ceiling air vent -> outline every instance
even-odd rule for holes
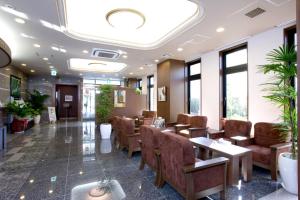
[[[246,13],[245,15],[251,18],[253,18],[265,12],[267,12],[263,9],[258,7],[258,8],[255,9],[250,11],[251,12]]]
[[[108,50],[104,49],[94,48],[92,52],[92,55],[90,56],[95,57],[103,58],[112,59],[116,59],[120,57],[120,53],[118,51]]]

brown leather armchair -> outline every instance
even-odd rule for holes
[[[157,112],[155,111],[144,110],[143,112],[142,110],[142,116],[140,116],[136,117],[138,121],[138,125],[151,125],[156,117],[157,116]]]
[[[278,161],[278,157],[280,153],[289,151],[291,146],[290,140],[290,136],[283,137],[282,132],[276,128],[276,124],[263,122],[259,122],[254,125],[254,138],[238,142],[240,146],[244,146],[252,150],[253,160],[254,165],[262,167],[271,171],[271,176],[272,180],[277,180],[277,172],[278,170],[277,165]]]
[[[138,129],[135,128],[135,120],[128,118],[121,118],[120,145],[120,149],[126,148],[127,150],[128,148],[128,157],[131,158],[133,152],[140,151],[140,147],[139,143],[140,137],[140,132],[139,134]]]
[[[246,138],[250,138],[252,124],[250,121],[232,120],[226,120],[224,123],[224,131],[214,132],[214,133],[209,135],[210,138],[213,139],[218,139],[222,138],[229,141],[234,142],[236,142],[231,138],[237,136],[242,136]]]
[[[201,198],[221,191],[221,199],[225,199],[226,185],[226,172],[228,159],[222,157],[204,161],[196,160],[192,143],[188,139],[172,133],[159,134],[159,151],[157,152],[159,167],[160,165],[158,186],[162,187],[165,181],[169,183],[173,187],[183,196],[188,200],[192,200]]]
[[[190,119],[190,126],[186,129],[179,130],[177,133],[178,134],[185,137],[189,138],[200,137],[206,137],[207,133],[207,117],[205,116],[191,116]]]
[[[143,170],[146,163],[154,172],[155,170],[156,174],[158,174],[157,170],[158,170],[156,157],[155,152],[156,151],[158,150],[158,135],[161,134],[162,134],[160,129],[153,127],[144,125],[140,127],[141,139],[140,143],[141,147],[141,155],[140,170]],[[158,180],[156,178],[155,183],[156,185]]]
[[[183,129],[185,129],[189,127],[190,127],[190,120],[191,116],[188,114],[181,113],[177,115],[177,121],[175,122],[170,122],[165,125],[169,128],[172,127],[174,128],[174,132],[178,132]]]

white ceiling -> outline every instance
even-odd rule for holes
[[[69,70],[67,62],[70,58],[92,59],[90,55],[93,48],[100,48],[114,50],[121,50],[127,52],[128,59],[121,58],[116,61],[126,63],[128,67],[117,74],[105,74],[106,77],[140,77],[144,75],[149,74],[156,70],[156,66],[155,59],[164,60],[163,55],[167,54],[175,59],[190,60],[198,57],[203,53],[266,30],[283,23],[295,20],[296,16],[296,0],[198,0],[204,8],[204,16],[203,20],[183,33],[159,48],[151,50],[140,50],[121,47],[114,45],[108,45],[77,40],[70,37],[61,32],[47,28],[41,24],[40,19],[59,26],[60,24],[56,3],[56,0],[0,0],[0,7],[8,4],[13,6],[16,10],[27,14],[29,18],[24,25],[15,22],[15,16],[0,9],[0,37],[4,39],[8,44],[12,51],[13,64],[26,72],[30,73],[30,69],[34,69],[36,74],[50,74],[49,65],[53,65],[57,70],[59,75],[80,76],[78,72]],[[245,16],[244,14],[258,7],[263,8],[266,12],[252,19]],[[101,77],[105,75],[87,72],[82,74],[85,77]],[[52,50],[51,45],[68,50],[64,53]],[[225,31],[222,33],[215,32],[218,27],[224,27]],[[26,38],[21,36],[22,32],[34,38]],[[185,49],[181,52],[176,51],[179,46]],[[40,48],[33,47],[35,43],[40,44]],[[90,54],[84,54],[82,50],[88,50]],[[44,56],[50,59],[47,61],[43,60]],[[24,62],[27,66],[20,66]],[[168,8],[172,10],[172,5]],[[143,66],[143,71],[139,68]],[[128,74],[133,71],[132,75]]]

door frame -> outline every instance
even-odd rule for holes
[[[78,103],[77,116],[77,120],[80,120],[81,122],[82,118],[81,112],[82,110],[82,96],[81,98],[82,93],[80,92],[81,86],[80,88],[80,84],[75,84],[69,83],[71,84],[65,83],[59,83],[55,84],[55,87],[53,91],[53,95],[52,95],[53,97],[52,102],[53,100],[53,105],[57,106],[56,101],[56,91],[58,86],[76,86],[77,88],[77,92],[78,100],[77,98]]]

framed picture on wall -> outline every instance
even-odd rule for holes
[[[15,99],[20,99],[21,97],[21,78],[11,75],[10,78],[10,96],[14,98]]]
[[[163,87],[158,88],[158,101],[166,101],[167,100],[166,87],[167,86],[163,86]]]
[[[126,90],[115,90],[114,93],[114,107],[126,107]]]

